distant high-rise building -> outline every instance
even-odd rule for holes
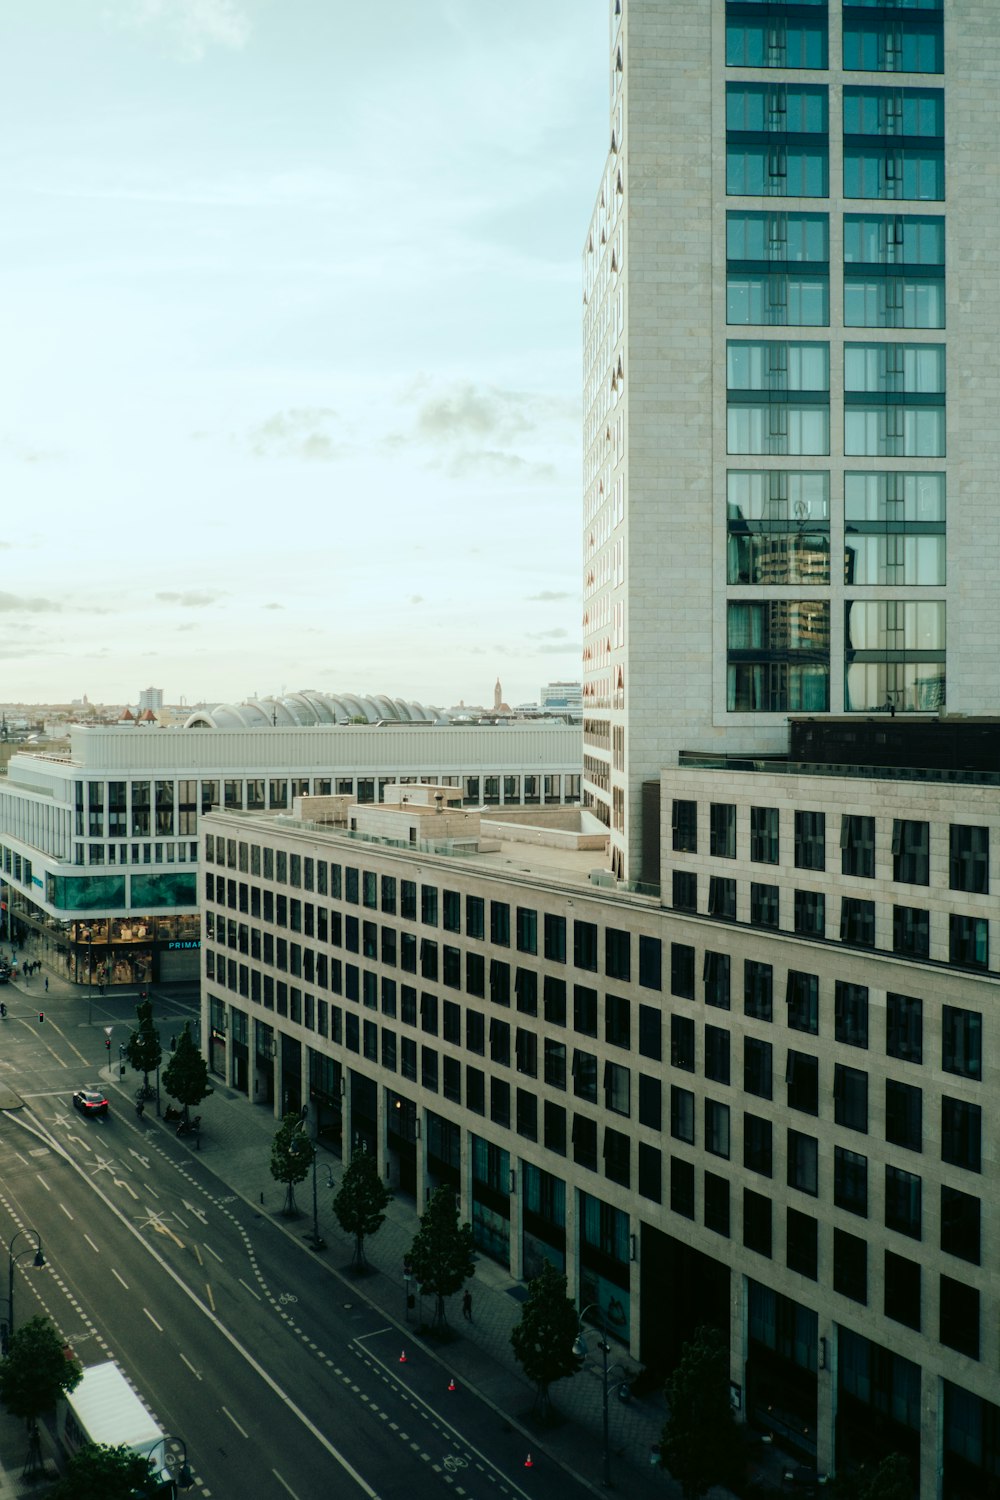
[[[539,705],[545,711],[554,713],[565,712],[579,714],[582,709],[582,685],[580,680],[550,682],[539,689]]]
[[[140,713],[147,710],[155,713],[163,708],[163,690],[159,688],[150,687],[140,692],[138,708]]]

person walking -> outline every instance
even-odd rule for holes
[[[472,1294],[467,1288],[464,1292],[462,1300],[462,1309],[463,1317],[471,1323],[473,1321],[472,1314]]]
[[[44,982],[44,987],[45,993],[48,993],[49,985],[49,981],[46,975]]]

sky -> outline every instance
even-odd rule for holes
[[[166,702],[230,701],[303,688],[384,692],[437,705],[490,702],[498,675],[508,703],[534,701],[543,682],[580,678],[581,252],[607,148],[607,0],[4,0],[0,37],[5,62],[0,139],[0,701],[134,703],[147,684],[164,688]]]

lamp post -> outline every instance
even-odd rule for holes
[[[312,1186],[313,1208],[313,1228],[311,1238],[313,1248],[318,1251],[326,1248],[326,1243],[320,1234],[318,1220],[317,1154],[315,1144],[305,1132],[305,1128],[308,1116],[308,1104],[301,1109],[300,1125],[303,1135],[298,1139],[292,1139],[289,1148],[292,1154],[297,1154],[302,1140],[308,1142],[312,1151]]]
[[[174,1434],[164,1433],[163,1438],[163,1461],[162,1466],[171,1476],[177,1488],[185,1490],[191,1488],[193,1479],[188,1462],[186,1441]],[[168,1441],[179,1445],[183,1451],[178,1464],[178,1456],[166,1447]]]
[[[33,1265],[37,1268],[44,1267],[46,1263],[43,1255],[41,1237],[35,1229],[21,1229],[16,1232],[9,1243],[8,1249],[9,1261],[8,1304],[7,1337],[14,1333],[14,1279],[16,1262],[28,1254],[34,1252]],[[33,1235],[37,1243],[33,1246],[28,1246],[15,1253],[14,1246],[21,1235]]]
[[[598,1347],[602,1356],[602,1417],[603,1439],[603,1466],[602,1485],[607,1489],[613,1488],[610,1466],[609,1412],[609,1387],[611,1370],[623,1368],[619,1365],[610,1367],[608,1358],[610,1350],[607,1334],[607,1327],[603,1309],[598,1302],[586,1306],[579,1315],[579,1331],[572,1347],[573,1355],[582,1360],[587,1355],[588,1347],[583,1334],[583,1322],[588,1313],[596,1309],[600,1317],[601,1325],[601,1337]]]

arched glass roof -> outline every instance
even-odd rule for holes
[[[382,694],[327,693],[311,689],[260,699],[249,699],[240,704],[221,704],[210,710],[197,710],[185,722],[184,728],[208,728],[309,727],[320,725],[342,725],[361,718],[367,723],[390,722],[444,724],[451,721],[446,711]]]

